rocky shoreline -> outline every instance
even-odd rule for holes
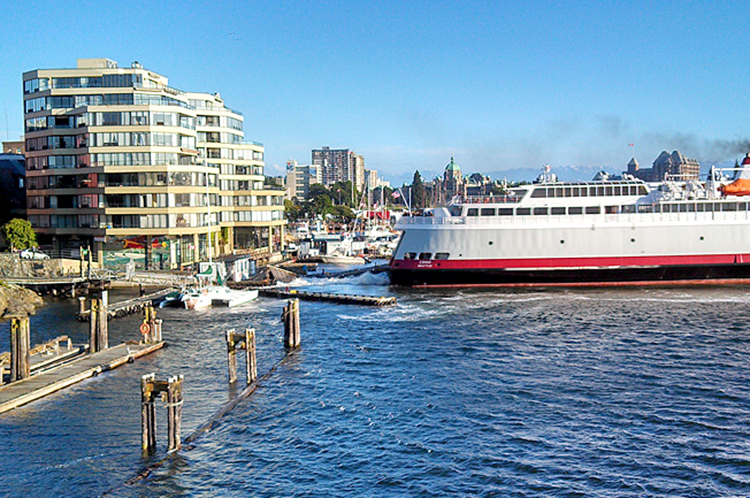
[[[10,316],[25,315],[31,315],[35,314],[36,308],[44,304],[43,299],[34,292],[17,285],[0,281],[0,317],[7,318]]]

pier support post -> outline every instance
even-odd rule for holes
[[[101,292],[101,298],[91,298],[90,327],[90,352],[95,353],[108,348],[108,292],[105,290]]]
[[[144,375],[141,379],[142,408],[141,412],[142,430],[142,450],[144,454],[149,454],[154,452],[156,448],[156,428],[154,399],[155,395],[154,391],[155,373]]]
[[[245,349],[245,359],[246,383],[250,384],[257,379],[257,366],[255,336],[255,329],[247,329],[242,333],[238,333],[233,329],[226,331],[229,382],[234,383],[237,379],[237,349]]]
[[[79,298],[78,296],[78,315],[79,321],[82,320],[85,312],[85,303],[86,299],[84,296],[80,296]]]
[[[284,307],[283,315],[282,316],[284,323],[284,344],[286,349],[291,350],[298,348],[301,343],[300,323],[299,314],[299,299],[288,300],[288,305]]]
[[[180,435],[181,425],[182,401],[182,391],[183,375],[178,376],[173,376],[168,379],[167,401],[167,407],[168,413],[167,417],[168,435],[168,452],[173,452],[181,449],[181,439]]]
[[[24,379],[30,376],[30,324],[28,316],[11,316],[11,371],[10,382],[13,382]]]
[[[145,455],[152,453],[156,450],[156,431],[155,408],[154,403],[157,395],[161,394],[167,408],[167,414],[168,452],[173,452],[181,449],[181,419],[183,398],[182,394],[183,376],[173,376],[164,381],[155,381],[155,373],[145,375],[141,377],[142,409],[141,413],[142,431],[142,450]]]
[[[141,330],[143,334],[143,342],[150,344],[161,342],[162,338],[162,332],[161,334],[163,320],[156,318],[156,311],[151,302],[147,302],[143,308],[144,317],[143,324],[149,327],[142,327]]]

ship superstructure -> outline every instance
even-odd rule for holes
[[[745,158],[735,182],[724,179],[720,170],[712,170],[706,182],[667,177],[662,183],[647,183],[631,177],[615,180],[602,179],[588,182],[566,183],[542,179],[540,183],[507,189],[502,196],[467,198],[446,207],[430,209],[421,214],[402,217],[396,227],[403,234],[390,264],[391,281],[396,284],[422,286],[485,285],[606,285],[716,283],[750,283],[750,205],[744,177],[750,178],[750,154]]]

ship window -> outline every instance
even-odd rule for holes
[[[461,206],[451,206],[450,209],[450,215],[458,217],[461,216]]]
[[[696,204],[692,204],[692,203],[687,205],[688,207],[688,212],[694,212],[698,209],[697,208]]]
[[[449,257],[449,253],[445,252],[439,252],[435,254],[435,260],[447,260]]]
[[[537,207],[533,209],[533,214],[536,215],[547,215],[548,213],[548,209],[545,207]]]
[[[419,259],[422,260],[427,260],[431,259],[432,254],[428,252],[424,252],[419,254]]]
[[[621,206],[621,212],[626,213],[635,213],[636,211],[636,206],[634,205],[625,205]]]
[[[581,187],[580,190],[580,196],[583,197],[587,197],[589,192],[588,191],[588,187]]]
[[[572,207],[568,208],[568,214],[573,215],[579,215],[583,214],[583,208],[581,207]]]
[[[547,189],[545,188],[538,188],[534,189],[531,195],[532,198],[543,198],[547,197]]]
[[[559,198],[563,197],[563,189],[561,188],[556,188],[554,189],[555,193],[555,197]]]
[[[565,213],[565,208],[563,207],[552,207],[551,210],[551,214],[554,215],[564,215]]]
[[[645,186],[641,185],[642,186],[638,186],[638,195],[647,195],[647,190]]]
[[[474,217],[478,216],[478,208],[469,208],[467,211],[467,216]]]
[[[747,211],[747,203],[745,202],[740,202],[742,203],[738,203],[738,210],[741,211]]]
[[[513,212],[513,209],[511,208],[498,208],[498,215],[501,216],[512,216]]]
[[[637,206],[639,214],[640,213],[651,213],[654,211],[653,208],[655,206],[648,204],[642,204],[644,205],[639,205]]]
[[[483,216],[495,216],[495,209],[493,208],[482,208],[480,213],[482,217]]]
[[[606,206],[605,209],[605,213],[610,214],[616,214],[618,211],[618,206]]]
[[[581,188],[579,187],[574,187],[573,190],[573,197],[580,197],[581,195]]]
[[[572,188],[570,187],[566,187],[564,190],[564,196],[567,197],[571,197],[572,195]]]
[[[701,203],[697,204],[697,210],[698,212],[702,212],[706,211],[706,204],[704,203]]]
[[[688,212],[688,205],[686,204],[680,204],[679,207],[679,211],[682,212]]]
[[[518,208],[516,211],[516,215],[523,216],[531,215],[530,208]]]
[[[608,196],[612,196],[613,194],[613,187],[611,186],[607,186],[605,190],[605,195]]]
[[[622,190],[620,186],[615,186],[614,189],[614,195],[618,195],[616,196],[622,195]]]
[[[407,260],[412,260],[416,259],[417,253],[412,252],[408,252],[404,254],[404,259]]]
[[[596,189],[596,194],[597,196],[601,196],[605,195],[605,187],[603,186],[597,186]]]
[[[723,211],[736,211],[737,209],[737,203],[731,202],[733,203],[727,203],[723,204],[722,212]]]
[[[587,206],[585,209],[586,214],[600,214],[600,207],[598,206]]]

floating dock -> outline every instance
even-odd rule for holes
[[[106,371],[111,370],[164,347],[164,341],[153,344],[126,343],[95,353],[86,355],[69,363],[0,387],[0,413],[4,413],[18,407],[43,397]]]
[[[295,290],[289,290],[277,288],[266,288],[259,290],[260,294],[267,297],[286,298],[298,298],[302,300],[332,302],[342,304],[349,304],[371,306],[391,306],[397,303],[396,297],[383,297],[327,293],[311,292]]]
[[[306,274],[306,277],[315,278],[345,278],[370,273],[376,274],[380,273],[387,272],[389,267],[388,263],[378,265],[340,271],[328,271],[324,270],[323,272]]]

